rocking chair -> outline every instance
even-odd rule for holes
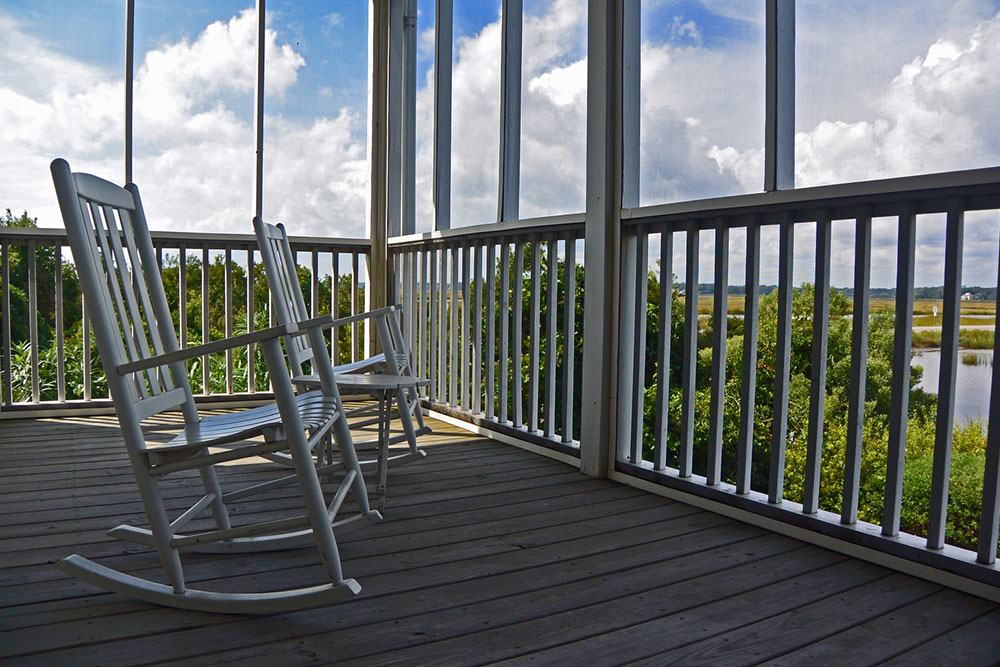
[[[345,324],[362,318],[374,322],[382,352],[378,357],[392,359],[396,363],[385,363],[384,375],[365,375],[339,372],[340,367],[335,367],[339,389],[357,393],[374,393],[379,396],[378,417],[369,421],[355,422],[352,426],[356,428],[377,423],[379,427],[379,455],[374,459],[361,461],[361,465],[378,465],[376,493],[380,495],[380,507],[384,499],[385,475],[388,468],[424,458],[425,452],[417,447],[417,437],[432,430],[424,424],[417,388],[430,382],[415,376],[399,322],[401,306],[393,305],[351,317],[331,320],[329,324]],[[271,225],[255,216],[254,225],[262,260],[271,290],[278,322],[282,324],[305,320],[308,316],[287,234],[283,224]],[[313,352],[301,335],[286,341],[286,348],[292,365],[293,381],[298,387],[311,388],[318,386],[320,378],[316,373],[318,365]],[[395,400],[402,430],[402,435],[392,437],[389,433],[389,407],[383,398],[390,395]],[[388,445],[405,442],[409,445],[406,452],[388,455]],[[306,374],[304,368],[312,361],[312,374]]]
[[[150,529],[121,525],[108,533],[114,537],[156,547],[170,585],[165,585],[126,574],[73,554],[58,564],[63,571],[103,588],[157,604],[193,610],[228,613],[273,613],[320,606],[356,595],[361,589],[355,580],[344,578],[333,528],[361,520],[377,520],[382,517],[369,506],[366,489],[319,327],[292,323],[179,350],[154,250],[136,185],[122,187],[88,174],[71,172],[66,160],[56,159],[51,166],[57,196],[127,451]],[[243,553],[303,546],[315,543],[330,583],[288,590],[247,593],[209,592],[186,587],[179,551]],[[184,361],[247,344],[261,345],[277,402],[241,412],[201,417],[194,401]],[[305,508],[305,515],[232,527],[227,506],[229,501],[297,483]],[[288,451],[294,474],[223,493],[213,465],[281,451]],[[281,346],[282,337],[305,333],[317,354],[320,390],[295,393]],[[158,484],[168,474],[188,470],[198,470],[205,495],[171,521]],[[340,452],[345,477],[327,505],[313,459],[313,451],[331,432]],[[162,445],[146,442],[142,420],[179,406],[186,425],[172,440]],[[212,530],[184,530],[186,525],[209,509],[216,525]],[[336,515],[350,492],[360,507],[359,513],[339,520]],[[263,442],[246,440],[263,435]]]

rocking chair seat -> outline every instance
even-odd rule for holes
[[[243,440],[260,434],[262,430],[267,430],[268,439],[274,441],[283,439],[280,415],[276,403],[242,411],[205,417],[196,424],[187,426],[168,442],[152,449],[158,452],[219,445]],[[336,399],[324,395],[319,389],[295,396],[303,427],[312,430],[327,426],[341,414]]]

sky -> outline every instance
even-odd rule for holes
[[[798,0],[796,7],[796,185],[804,186],[1000,165],[1000,0],[842,0]],[[141,189],[151,226],[158,229],[249,232],[252,211],[254,46],[255,22],[252,2],[231,0],[190,3],[136,0],[134,177]],[[651,204],[761,191],[763,178],[764,15],[760,0],[642,0],[640,204]],[[296,234],[363,237],[368,186],[366,159],[367,0],[268,0],[266,65],[264,216],[285,222]],[[26,210],[44,226],[61,225],[47,167],[53,157],[66,157],[74,169],[122,180],[124,1],[3,0],[0,14],[0,209]],[[524,0],[520,216],[581,212],[584,208],[586,92],[586,2],[582,0]],[[500,2],[455,0],[452,218],[454,227],[493,221],[496,215],[499,121]],[[418,0],[417,193],[418,231],[431,228],[433,0]],[[995,285],[1000,223],[996,212],[966,216],[965,284]],[[937,285],[943,282],[943,225],[940,217],[923,216],[918,220],[917,285]],[[895,272],[895,223],[879,220],[874,229],[873,286],[892,286]],[[850,285],[854,233],[849,222],[835,222],[833,284]],[[795,281],[812,280],[812,231],[803,224],[796,235]],[[730,236],[731,282],[742,281],[742,232]],[[701,281],[710,283],[714,239],[702,234]],[[773,282],[774,239],[765,231],[762,282]],[[683,235],[677,237],[674,272],[683,272]]]

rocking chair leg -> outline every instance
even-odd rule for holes
[[[148,466],[140,453],[130,451],[129,456],[141,498],[154,538],[155,545],[158,551],[169,581],[175,593],[183,594],[186,589],[179,551],[171,545],[173,532],[158,486],[157,480],[150,475]],[[141,425],[127,418],[119,418],[123,431],[134,431],[131,437],[142,438]]]
[[[211,504],[212,513],[218,528],[223,530],[231,528],[230,517],[229,519],[228,510],[223,499],[223,493],[213,466],[201,467],[199,471],[206,493],[211,493],[215,495],[215,499]]]
[[[339,551],[329,518],[323,494],[307,444],[298,431],[289,434],[289,444],[292,455],[313,534],[324,566],[333,583],[340,584],[343,580]]]
[[[414,405],[414,409],[413,413],[416,420],[418,429],[423,430],[425,427],[420,400],[419,392],[417,388],[412,388],[407,390],[411,400]]]
[[[406,398],[407,391],[404,387],[395,392],[395,397],[402,428],[408,442],[411,453],[418,451],[414,429]]]
[[[351,470],[358,471],[352,484],[355,497],[359,505],[362,514],[367,514],[371,511],[368,499],[367,491],[361,471],[360,465],[346,419],[342,417],[333,425],[333,435],[339,449],[345,472]]]
[[[275,391],[275,398],[286,429],[289,449],[300,486],[306,510],[320,556],[333,584],[342,584],[343,577],[338,548],[328,514],[326,505],[313,458],[302,428],[290,380],[282,374],[273,374],[272,381]],[[269,368],[277,368],[285,362],[278,340],[267,340],[261,346]],[[348,449],[347,441],[341,444],[342,453]],[[335,424],[344,424],[345,420],[341,417]]]

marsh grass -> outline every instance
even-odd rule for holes
[[[983,329],[960,329],[959,338],[959,346],[968,349],[992,349],[994,342],[994,331]],[[914,331],[912,335],[912,348],[933,348],[941,346],[942,332],[938,329],[928,331]]]
[[[961,315],[996,315],[996,301],[979,300],[977,301],[961,301]],[[929,316],[933,317],[934,307],[937,306],[939,319],[943,311],[943,301],[939,299],[916,299],[914,302],[913,311],[915,318],[919,316]],[[891,298],[871,298],[870,303],[870,313],[895,313],[895,300]],[[989,322],[977,318],[974,323],[985,324]]]
[[[960,326],[990,326],[995,325],[996,317],[984,317],[980,316],[976,317],[964,316],[960,318]],[[930,315],[915,315],[912,322],[913,326],[942,326],[943,322],[943,317],[939,314],[937,317]]]

